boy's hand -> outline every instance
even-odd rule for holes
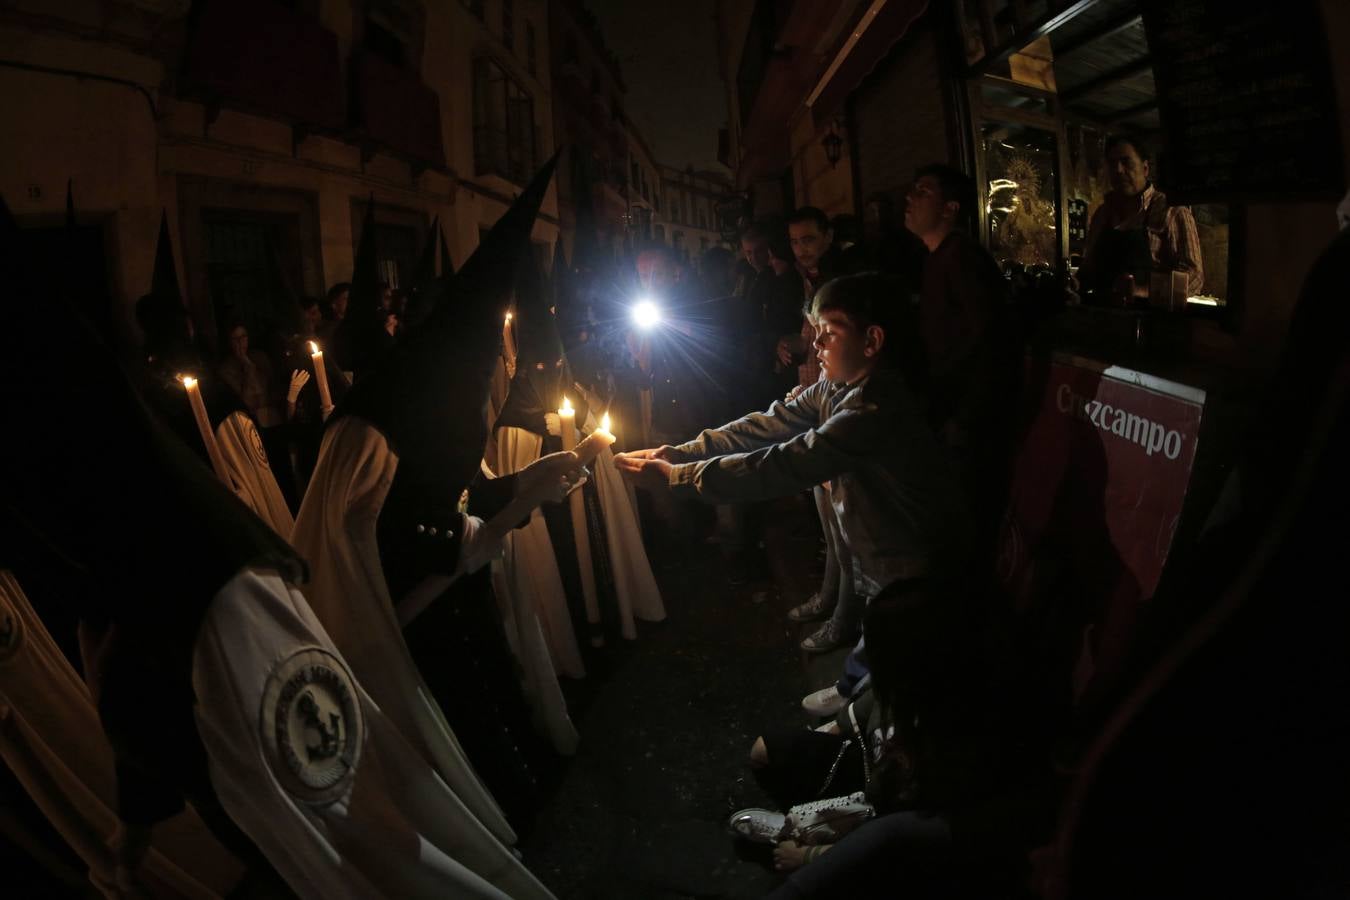
[[[653,491],[668,490],[670,474],[673,467],[671,463],[664,459],[656,456],[663,448],[655,450],[646,450],[633,453],[621,453],[615,457],[615,466],[625,478],[636,486],[645,488]]]
[[[686,461],[683,454],[671,445],[663,445],[659,447],[632,451],[616,454],[616,458],[622,456],[635,459],[652,460],[662,460],[676,464]]]

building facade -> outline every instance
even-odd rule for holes
[[[416,0],[202,0],[198,2],[34,2],[8,3],[0,14],[0,111],[9,139],[0,144],[0,187],[35,254],[59,257],[67,244],[59,236],[68,179],[84,240],[76,264],[106,272],[106,320],[120,339],[134,344],[133,303],[149,289],[157,226],[163,209],[175,242],[182,288],[199,331],[213,337],[233,318],[282,325],[292,314],[275,288],[278,274],[295,294],[316,296],[350,277],[365,205],[373,197],[384,275],[394,286],[406,277],[434,217],[439,217],[454,261],[461,264],[553,145],[547,8],[543,0],[426,3]],[[556,200],[549,196],[535,233],[537,243],[557,240]]]
[[[1143,0],[1097,0],[1027,4],[982,0],[847,0],[787,4],[766,0],[722,0],[718,7],[719,52],[729,93],[725,161],[758,218],[806,204],[861,216],[867,197],[887,194],[900,210],[916,167],[933,161],[955,165],[973,177],[979,192],[973,225],[981,241],[1008,271],[1046,271],[1068,280],[1081,257],[1087,222],[1105,194],[1103,141],[1111,133],[1129,133],[1156,152],[1182,136],[1167,132],[1158,97],[1176,55],[1156,50],[1144,18],[1160,5]],[[1344,3],[1319,0],[1293,13],[1254,7],[1243,18],[1267,23],[1278,45],[1304,48],[1281,65],[1326,70],[1304,81],[1330,84],[1307,108],[1316,106],[1342,159],[1324,164],[1319,190],[1263,186],[1258,203],[1249,192],[1196,190],[1188,199],[1198,224],[1205,271],[1205,288],[1166,323],[1186,358],[1234,370],[1259,370],[1276,359],[1304,273],[1334,232],[1335,184],[1343,184],[1350,167],[1350,14]],[[1095,341],[1106,341],[1115,323],[1086,313],[1079,325]],[[1234,23],[1200,19],[1187,28],[1217,34]],[[1165,188],[1174,174],[1165,157],[1154,159],[1154,174]],[[1247,135],[1234,133],[1228,151],[1251,146]],[[1297,166],[1289,172],[1291,183],[1309,174]],[[1183,102],[1212,102],[1192,92]]]
[[[697,261],[709,248],[730,245],[734,239],[735,219],[728,221],[724,209],[732,194],[730,180],[718,173],[661,166],[661,202],[663,209],[656,226],[664,229],[664,242],[684,261]]]
[[[629,191],[628,185],[629,129],[622,110],[626,89],[615,57],[606,46],[596,19],[580,0],[554,0],[549,5],[549,39],[552,64],[554,137],[562,151],[559,167],[559,213],[569,254],[576,260],[575,240],[580,217],[586,230],[596,235],[597,246],[591,250],[611,258],[621,252],[627,238]]]

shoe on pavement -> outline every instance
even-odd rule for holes
[[[824,653],[850,642],[838,627],[833,620],[828,620],[814,632],[799,643],[802,649],[809,653]]]
[[[828,598],[817,592],[804,602],[790,609],[788,613],[789,620],[801,623],[816,621],[823,618],[832,612],[832,606]]]
[[[734,834],[750,842],[771,845],[777,844],[786,824],[786,818],[782,813],[760,808],[747,808],[732,814],[727,823],[729,830]]]
[[[836,685],[831,686],[807,695],[801,702],[802,708],[811,715],[822,718],[832,716],[845,706],[847,699],[840,694]]]

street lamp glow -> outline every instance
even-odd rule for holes
[[[658,306],[649,299],[642,299],[635,304],[632,309],[632,316],[635,323],[639,328],[650,329],[661,322],[661,312]]]

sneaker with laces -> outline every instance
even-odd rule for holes
[[[816,621],[823,618],[832,612],[832,604],[829,598],[817,592],[804,602],[789,610],[788,617],[791,621],[802,623]]]
[[[810,694],[802,700],[801,704],[803,709],[810,714],[820,718],[832,716],[847,704],[847,699],[840,694],[836,685],[832,685],[828,687]]]
[[[732,814],[727,823],[729,830],[734,834],[748,841],[770,845],[776,844],[785,827],[786,821],[784,814],[761,808],[747,808]]]
[[[801,648],[809,653],[825,653],[849,642],[848,637],[838,628],[833,620],[829,620],[800,642]]]

